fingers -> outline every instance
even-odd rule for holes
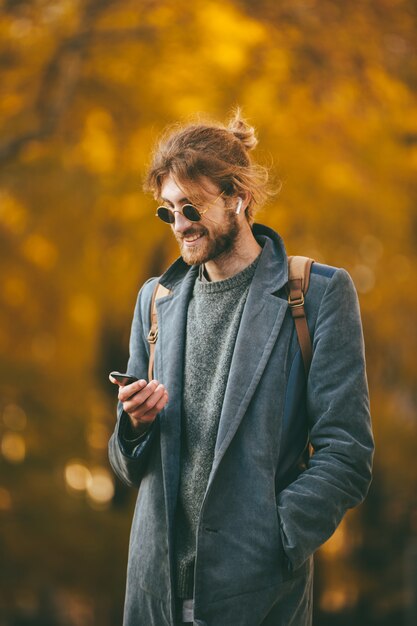
[[[135,382],[125,385],[119,383],[119,388],[118,399],[123,403],[130,399],[137,393],[144,389],[153,383],[157,381],[151,381],[151,383],[147,384],[146,380],[141,379]],[[147,395],[143,398],[146,399]]]
[[[119,389],[119,400],[122,402],[124,411],[136,422],[145,421],[153,421],[158,413],[166,404],[168,400],[168,394],[164,386],[154,379],[148,384],[143,379]]]
[[[129,415],[132,425],[134,429],[141,429],[145,428],[151,424],[155,419],[158,414],[164,407],[168,401],[168,394],[166,390],[164,390],[162,395],[159,400],[155,403],[153,407],[149,409],[146,413],[143,413],[143,408],[146,404],[141,407],[137,412],[131,413]],[[147,402],[151,405],[151,399]],[[153,395],[159,395],[158,393]]]
[[[163,385],[159,384],[155,381],[151,381],[142,391],[136,394],[123,403],[124,409],[130,414],[136,417],[143,415],[153,409],[164,393],[164,389]]]
[[[154,407],[142,416],[141,420],[144,421],[153,421],[158,413],[163,409],[168,402],[169,397],[167,391],[165,390],[162,396],[158,402],[156,403]]]

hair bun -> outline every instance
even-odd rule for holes
[[[238,139],[241,141],[246,150],[251,150],[256,147],[258,141],[255,133],[255,129],[248,124],[242,117],[240,108],[237,108],[227,127],[230,132]]]

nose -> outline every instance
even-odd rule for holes
[[[192,223],[191,221],[186,218],[183,214],[178,211],[175,211],[174,214],[175,221],[172,227],[174,231],[180,233],[185,232],[189,228]]]

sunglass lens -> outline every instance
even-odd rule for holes
[[[200,221],[201,217],[200,214],[196,208],[192,205],[188,204],[189,205],[184,205],[182,208],[183,215],[190,221],[195,222]]]
[[[160,219],[166,223],[170,223],[170,224],[174,223],[175,219],[175,217],[172,211],[167,208],[167,207],[162,206],[157,208],[157,214]]]

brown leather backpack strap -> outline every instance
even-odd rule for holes
[[[155,346],[158,336],[158,323],[156,305],[156,301],[160,298],[170,294],[170,290],[159,283],[157,283],[153,292],[151,301],[150,318],[151,324],[147,339],[149,344],[150,350],[148,369],[148,382],[153,379],[154,356],[155,352]]]
[[[301,256],[290,256],[288,259],[289,275],[288,284],[288,301],[294,321],[305,369],[306,375],[308,374],[312,358],[312,345],[305,312],[304,303],[304,298],[308,290],[310,278],[311,265],[315,260],[310,258]]]

